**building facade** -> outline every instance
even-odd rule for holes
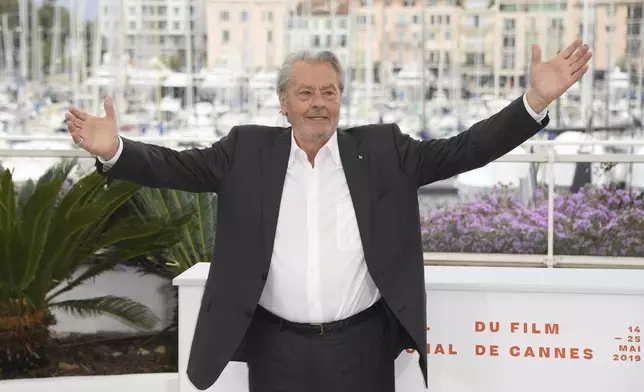
[[[111,40],[123,38],[123,48],[128,54],[133,64],[144,62],[156,57],[168,61],[178,62],[177,67],[184,71],[186,66],[186,54],[188,50],[192,50],[192,72],[201,68],[206,65],[206,40],[204,0],[125,0],[121,1],[101,0],[99,17],[101,29],[101,34],[108,47]],[[119,34],[123,37],[114,37]]]
[[[367,73],[373,71],[376,84],[390,70],[396,71],[411,63],[423,64],[439,80],[447,75],[459,75],[464,87],[479,93],[507,93],[518,92],[527,86],[532,44],[537,43],[542,47],[544,59],[552,58],[568,43],[584,35],[584,25],[589,29],[585,37],[594,53],[592,70],[599,75],[618,66],[641,69],[641,43],[644,39],[642,25],[642,5],[621,2],[593,3],[592,11],[585,10],[579,0],[273,0],[208,0],[208,63],[210,67],[232,64],[254,69],[278,66],[286,53],[305,48],[334,50],[353,71],[355,79],[364,80]]]
[[[207,63],[209,68],[226,67],[235,67],[253,72],[261,69],[278,67],[283,62],[287,5],[286,0],[207,0]]]

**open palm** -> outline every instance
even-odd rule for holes
[[[552,102],[558,98],[584,75],[588,69],[588,63],[592,56],[592,53],[586,44],[581,49],[577,50],[582,41],[578,39],[560,53],[552,60],[542,63],[541,58],[541,48],[537,45],[532,45],[532,56],[530,78],[531,86],[544,102]]]

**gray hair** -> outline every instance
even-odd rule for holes
[[[276,91],[278,95],[287,92],[288,82],[291,77],[291,73],[293,65],[298,62],[319,63],[329,63],[337,73],[340,92],[341,94],[344,89],[344,72],[338,58],[333,52],[326,50],[315,52],[308,50],[301,50],[290,54],[286,58],[282,66],[278,72],[276,82]]]

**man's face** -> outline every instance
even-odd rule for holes
[[[282,110],[287,113],[288,122],[292,125],[295,135],[310,139],[327,140],[335,131],[339,122],[340,100],[340,93],[338,75],[330,64],[326,63],[297,62],[292,68],[291,78],[289,82],[287,92],[280,97]]]

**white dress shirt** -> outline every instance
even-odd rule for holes
[[[297,145],[292,135],[291,148],[281,202],[272,257],[268,276],[259,304],[271,312],[283,318],[294,322],[319,323],[340,320],[351,316],[369,307],[380,298],[380,294],[367,269],[356,218],[338,149],[337,132],[316,155],[314,167],[309,163],[305,153]],[[523,102],[528,112],[536,121],[541,122],[548,112],[535,113],[528,104],[524,93]],[[117,154],[109,161],[99,158],[106,171],[118,160],[123,148],[120,142]]]
[[[314,167],[309,163],[305,152],[299,148],[291,133],[291,148],[281,202],[271,263],[266,285],[259,304],[273,313],[285,319],[296,322],[318,323],[344,319],[367,308],[379,299],[380,295],[367,269],[364,257],[357,221],[338,149],[337,132],[316,155]]]

